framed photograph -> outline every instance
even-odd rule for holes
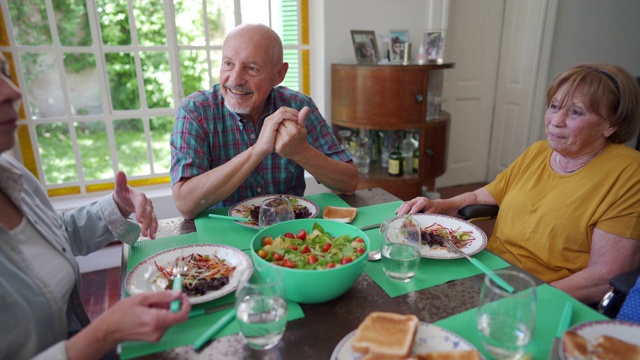
[[[430,61],[435,61],[439,63],[443,62],[444,43],[445,37],[445,31],[441,30],[427,30],[424,35],[423,45],[427,52],[429,62]]]
[[[379,57],[379,53],[376,38],[375,31],[357,30],[351,30],[351,34],[356,58],[358,64],[377,64]]]
[[[390,30],[390,63],[402,63],[403,59],[404,49],[408,40],[408,30]]]

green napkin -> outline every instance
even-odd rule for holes
[[[418,272],[411,281],[405,283],[391,280],[386,276],[383,270],[381,261],[373,262],[366,262],[365,271],[389,296],[394,297],[445,283],[452,280],[456,280],[481,274],[482,272],[478,269],[465,258],[455,259],[435,259],[421,258]],[[497,256],[485,250],[484,250],[472,256],[493,270],[504,268],[509,266],[509,264]],[[385,241],[377,228],[365,231],[371,242],[371,250],[380,250]],[[384,214],[391,216],[388,213],[393,204],[397,208],[401,202],[385,204],[387,208],[381,208],[379,212],[374,210],[383,205],[377,205],[359,209],[359,214],[361,209],[364,215],[372,211],[377,214]],[[384,218],[384,215],[380,215],[380,218]]]
[[[161,340],[157,343],[153,343],[142,341],[125,342],[121,344],[120,359],[129,359],[192,344],[196,339],[224,315],[227,311],[223,311],[192,318],[185,322],[169,328]],[[140,241],[129,249],[127,268],[127,274],[139,263],[150,256],[164,250],[183,245],[201,243],[197,232],[188,234],[152,240]],[[235,294],[231,293],[220,298],[206,303],[193,305],[194,309],[202,307],[208,308],[230,303],[235,301]],[[288,322],[305,316],[299,304],[289,301],[287,318]],[[214,339],[238,333],[239,329],[234,320],[215,335]]]
[[[547,284],[537,286],[537,314],[536,323],[532,339],[527,348],[527,353],[531,355],[532,359],[548,359],[552,341],[556,331],[565,303],[569,301],[573,302],[574,308],[571,326],[590,321],[605,320],[609,319],[565,293]],[[483,348],[476,326],[476,319],[477,307],[436,322],[434,324],[452,331],[463,337],[477,347],[488,359],[492,358]]]
[[[223,244],[233,246],[243,250],[250,249],[251,243],[258,229],[240,225],[234,221],[210,218],[207,216],[212,213],[226,215],[228,215],[229,208],[217,208],[215,209],[209,209],[200,214],[195,220],[196,227],[198,236],[202,239],[202,243],[212,243]],[[317,204],[319,208],[319,213],[317,218],[321,218],[325,207],[329,205],[339,207],[349,207],[338,195],[331,193],[322,193],[307,196],[305,198]]]

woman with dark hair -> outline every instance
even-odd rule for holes
[[[492,182],[484,187],[449,199],[433,200],[421,197],[403,203],[397,210],[398,214],[424,212],[454,215],[464,206],[476,204],[499,205],[500,210],[487,248],[513,264],[524,269],[585,303],[596,303],[609,289],[608,280],[617,274],[640,267],[640,152],[625,145],[637,132],[640,124],[640,91],[633,77],[625,70],[615,65],[599,64],[584,64],[573,67],[556,78],[547,93],[547,110],[545,116],[546,139],[533,144]]]

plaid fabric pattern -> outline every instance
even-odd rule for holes
[[[224,104],[224,99],[220,91],[220,85],[216,84],[212,90],[195,92],[183,100],[178,108],[170,141],[172,160],[170,173],[172,185],[184,178],[197,176],[225,163],[256,143],[265,118],[283,106],[298,109],[308,106],[310,111],[306,119],[307,141],[316,149],[327,156],[340,161],[350,161],[351,157],[334,136],[329,126],[310,97],[282,86],[274,88],[267,99],[265,111],[259,121],[257,130],[250,121],[243,120],[239,115],[228,110]],[[304,169],[296,163],[280,156],[274,152],[265,158],[235,192],[228,198],[213,207],[228,207],[248,198],[266,194],[288,194],[302,196],[305,190]]]

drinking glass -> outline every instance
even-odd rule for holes
[[[494,272],[516,290],[510,294],[486,275],[481,289],[477,314],[477,325],[482,343],[486,350],[497,359],[517,359],[522,357],[534,331],[535,321],[537,312],[535,283],[531,277],[519,272],[508,270],[499,270]]]
[[[287,319],[287,303],[285,299],[285,290],[280,269],[270,269],[265,268],[262,273],[255,271],[245,280],[241,282],[236,292],[236,318],[241,334],[251,348],[262,350],[270,349],[278,344],[285,331]]]
[[[295,217],[292,205],[288,199],[284,197],[275,197],[263,201],[260,208],[259,215],[259,227],[262,229],[277,223],[294,219]]]
[[[418,271],[421,257],[421,236],[419,223],[409,214],[404,216],[391,218],[384,222],[380,229],[382,235],[388,241],[383,246],[381,251],[382,257],[382,265],[384,273],[392,280],[406,282],[410,281]]]

